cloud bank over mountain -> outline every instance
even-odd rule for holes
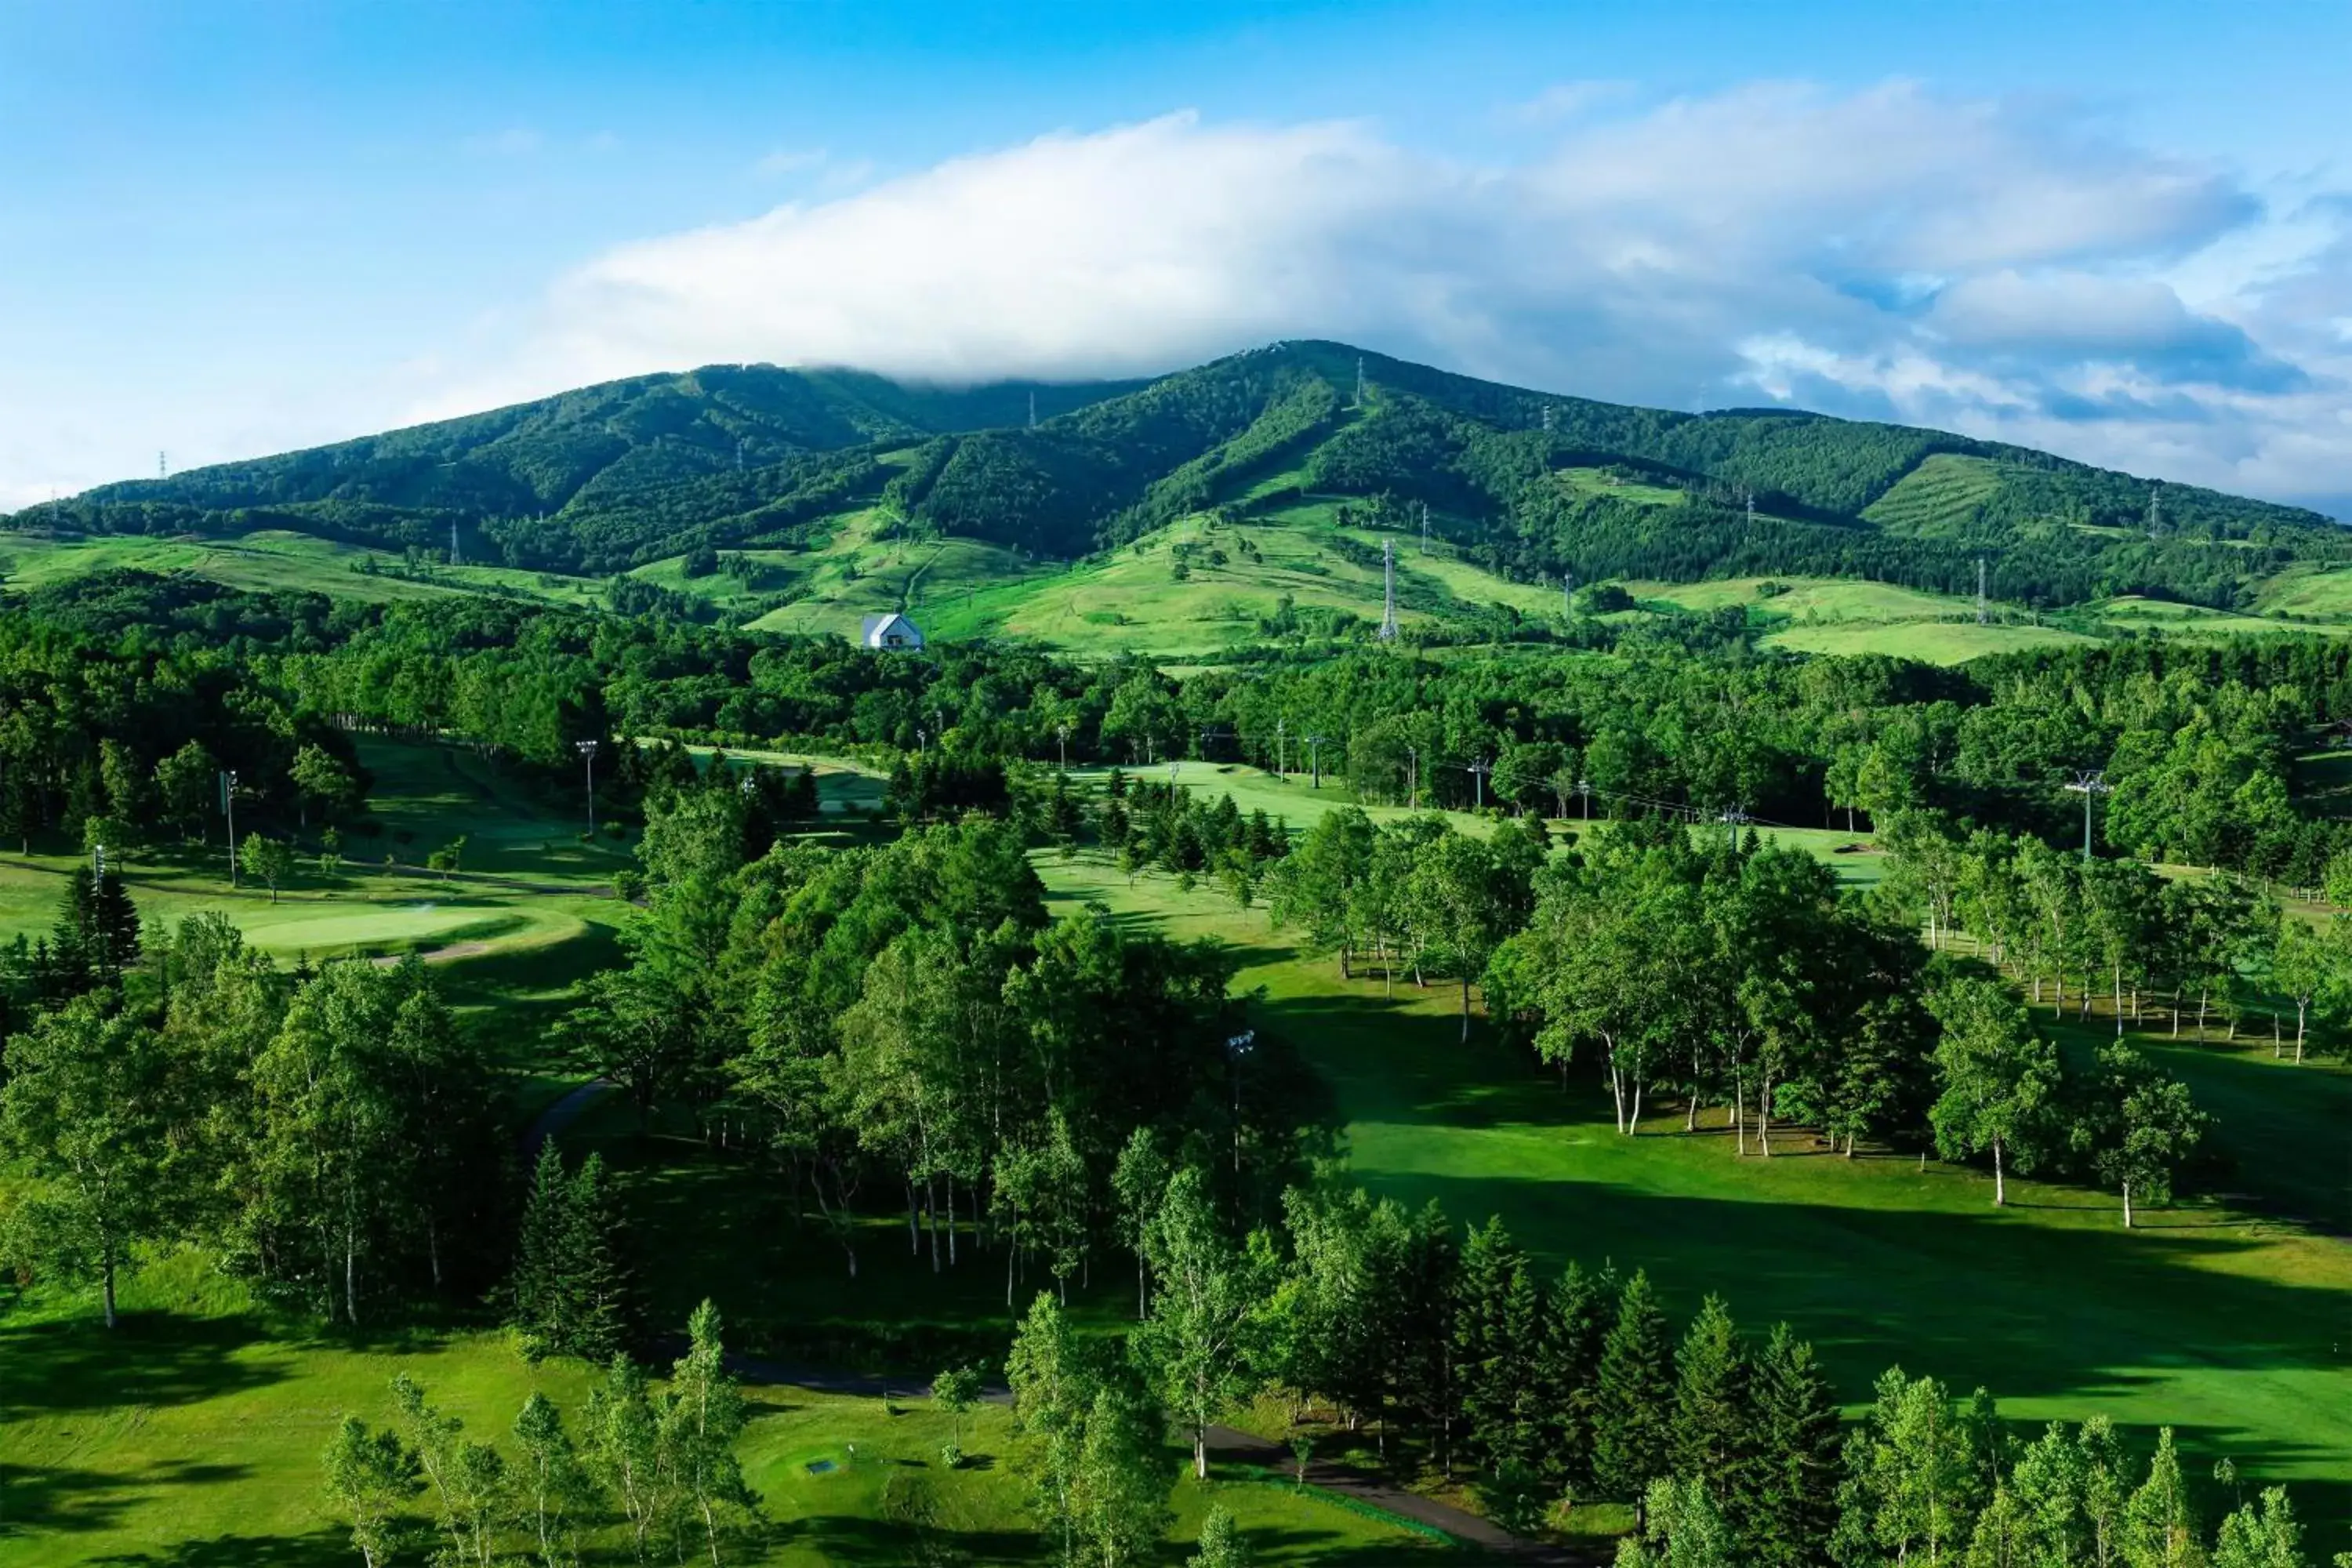
[[[2063,106],[1948,98],[1897,81],[1844,96],[1781,82],[1645,105],[1619,84],[1565,84],[1511,123],[1514,154],[1476,163],[1416,153],[1366,123],[1216,124],[1185,112],[1092,132],[1059,132],[754,217],[617,246],[555,281],[510,352],[446,387],[417,413],[445,414],[618,374],[713,362],[847,363],[922,379],[1120,375],[1165,370],[1279,336],[1337,337],[1473,374],[1605,398],[1685,408],[1783,402],[2020,441],[2097,462],[2352,513],[2352,195],[2255,190],[2232,172],[2120,143]]]

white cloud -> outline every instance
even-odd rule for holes
[[[1852,95],[1772,82],[1547,131],[1523,159],[1485,167],[1422,156],[1359,122],[1218,125],[1186,112],[1091,133],[1063,132],[733,223],[617,247],[555,282],[526,342],[498,373],[434,400],[436,413],[650,369],[721,361],[857,364],[906,377],[964,380],[1012,374],[1075,377],[1160,371],[1277,337],[1334,336],[1476,373],[1605,398],[1690,407],[1776,397],[1839,412],[1940,424],[2190,479],[2288,496],[2352,492],[2352,432],[2338,409],[2352,353],[2336,323],[2352,316],[2352,204],[2324,193],[2276,214],[2223,170],[2101,140],[2050,107],[1947,98],[1899,81]],[[1557,106],[1590,111],[1591,89],[1557,89]]]

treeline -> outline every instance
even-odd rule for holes
[[[152,770],[155,746],[206,710],[165,703],[179,685],[235,713],[247,739],[205,745],[233,767],[260,728],[335,750],[338,732],[364,729],[465,740],[554,780],[578,768],[577,742],[668,736],[746,744],[919,754],[935,782],[908,781],[918,816],[992,785],[985,764],[1064,760],[1150,765],[1183,758],[1340,774],[1367,800],[1559,815],[1742,814],[1767,824],[1825,825],[1922,807],[2054,840],[2080,832],[2079,770],[2105,770],[2095,833],[2114,851],[2220,866],[2310,888],[2346,831],[2295,802],[2291,763],[2316,729],[2352,716],[2352,650],[2326,639],[2264,638],[2214,645],[2135,645],[2006,656],[1947,671],[1886,659],[1807,658],[1623,647],[1614,658],[1564,658],[1513,650],[1438,657],[1325,649],[1175,679],[1136,659],[1080,667],[1033,650],[976,647],[880,658],[832,638],[781,638],[650,619],[604,618],[480,601],[247,616],[231,647],[211,648],[173,587],[151,579],[163,631],[68,636],[47,625],[51,605],[0,617],[20,674],[11,702],[37,728],[60,668],[98,659],[160,717],[117,735]],[[88,740],[58,749],[26,741],[16,751],[45,782],[40,820],[72,831],[79,818],[63,799]],[[635,799],[635,748],[613,743],[599,762],[620,803]],[[264,758],[251,776],[282,775],[286,763]]]
[[[1032,1481],[1038,1521],[1067,1562],[1143,1562],[1167,1529],[1171,1476],[1155,1451],[1167,1426],[1190,1438],[1196,1474],[1207,1474],[1207,1427],[1267,1393],[1323,1419],[1341,1445],[1370,1442],[1381,1469],[1469,1478],[1488,1514],[1509,1530],[1533,1533],[1577,1503],[1633,1503],[1637,1525],[1619,1546],[1620,1563],[1792,1568],[2089,1562],[2165,1568],[2202,1561],[2206,1538],[2170,1431],[2137,1463],[2104,1417],[2017,1434],[1984,1389],[1960,1399],[1935,1380],[1889,1369],[1861,1421],[1849,1429],[1811,1348],[1780,1324],[1760,1341],[1742,1331],[1721,1297],[1708,1295],[1678,1337],[1647,1274],[1570,1267],[1549,1279],[1496,1219],[1461,1235],[1433,1205],[1417,1211],[1355,1191],[1299,1187],[1286,1194],[1282,1223],[1238,1235],[1218,1210],[1203,1171],[1155,1167],[1131,1223],[1145,1295],[1125,1342],[1081,1337],[1050,1293],[1035,1298],[1008,1355],[1018,1467]],[[2300,1530],[2283,1489],[2228,1512],[2212,1542],[2214,1568],[2294,1568],[2303,1562]],[[1317,1439],[1303,1434],[1294,1446],[1302,1477]]]
[[[1915,812],[1895,816],[1884,837],[1892,865],[1875,897],[1892,912],[1938,947],[1965,932],[1986,959],[2063,1014],[2071,994],[2078,1020],[2105,1006],[2116,1034],[2160,1022],[2177,1038],[2190,1017],[2200,1041],[2217,1014],[2232,1041],[2255,1016],[2266,1018],[2274,1054],[2303,1061],[2313,1025],[2326,1028],[2352,1020],[2352,922],[2341,912],[2317,925],[2286,914],[2263,888],[2229,871],[2200,879],[2165,879],[2135,859],[2094,859],[1987,828],[1969,832],[1938,813]],[[2310,885],[2337,906],[2352,905],[2352,855],[2341,851],[2310,877]]]
[[[111,874],[74,883],[37,973],[10,966],[12,1029],[0,1051],[0,1144],[26,1182],[8,1196],[0,1244],[23,1273],[94,1285],[112,1327],[120,1277],[150,1246],[203,1245],[260,1292],[354,1325],[416,1301],[468,1302],[507,1270],[509,1220],[503,1207],[505,1142],[488,1062],[453,1019],[429,973],[415,959],[389,968],[352,960],[289,973],[249,947],[224,915],[190,915],[152,947]]]
[[[1654,818],[1588,832],[1569,853],[1547,861],[1540,841],[1507,822],[1482,842],[1429,816],[1377,828],[1355,807],[1328,813],[1268,875],[1267,910],[1312,952],[1336,953],[1344,976],[1377,963],[1383,980],[1448,978],[1460,987],[1462,1036],[1469,1037],[1474,984],[1501,1028],[1565,1076],[1571,1061],[1598,1068],[1622,1135],[1637,1135],[1651,1096],[1670,1097],[1693,1131],[1704,1110],[1719,1106],[1739,1152],[1771,1156],[1774,1118],[1808,1126],[1851,1156],[1861,1139],[1933,1146],[1948,1159],[1988,1159],[2000,1204],[2011,1169],[2084,1178],[2121,1193],[2126,1226],[2137,1203],[2166,1202],[2210,1124],[2181,1085],[2130,1047],[2109,1047],[2088,1072],[2065,1068],[2055,1047],[2004,987],[1935,957],[1921,944],[1911,891],[1924,874],[1906,834],[1891,894],[1866,901],[1840,890],[1834,872],[1804,852]],[[2226,889],[2162,896],[2198,926],[2179,950],[2215,985],[2233,950],[2209,946],[2232,894]]]

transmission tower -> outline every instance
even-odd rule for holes
[[[1398,634],[1394,585],[1393,540],[1383,540],[1384,607],[1383,618],[1377,635],[1381,641],[1393,641]]]
[[[2148,537],[2153,540],[2158,537],[2160,526],[2159,486],[2151,483],[2148,500],[2147,521]]]
[[[1572,598],[1574,581],[1572,570],[1562,574],[1562,605],[1564,616],[1573,616]]]
[[[1422,505],[1421,515],[1422,552],[1424,557],[1429,553],[1430,512],[1429,505],[1425,500]]]
[[[1360,354],[1358,362],[1354,406],[1359,409],[1364,406],[1366,393],[1366,378],[1364,359]]]
[[[1034,389],[1028,393],[1028,408],[1027,420],[1028,427],[1034,430],[1037,425],[1036,400]]]
[[[450,525],[449,563],[453,568],[461,564],[457,522],[454,519]]]
[[[1756,508],[1752,489],[1745,491],[1745,505],[1747,524],[1751,531],[1756,521]]]
[[[158,479],[168,478],[168,468],[166,453],[159,449],[158,458]]]
[[[1555,426],[1555,407],[1548,404],[1543,406],[1541,417],[1542,429],[1547,434],[1553,433]]]
[[[1976,613],[1978,625],[1986,625],[1989,621],[1989,614],[1987,594],[1987,563],[1981,555],[1977,562],[1978,586]]]

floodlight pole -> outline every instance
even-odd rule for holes
[[[597,827],[593,805],[593,762],[600,743],[594,738],[575,741],[575,749],[583,757],[585,769],[587,816],[588,829],[592,836]]]
[[[238,886],[237,847],[234,824],[234,795],[238,775],[235,770],[224,770],[220,775],[224,812],[227,821],[229,878],[233,890]]]
[[[2069,791],[2082,794],[2084,800],[2084,815],[2083,859],[2086,864],[2093,857],[2093,803],[2096,795],[2112,792],[2112,786],[2104,780],[2104,770],[2080,770],[2074,783],[2063,786]]]

